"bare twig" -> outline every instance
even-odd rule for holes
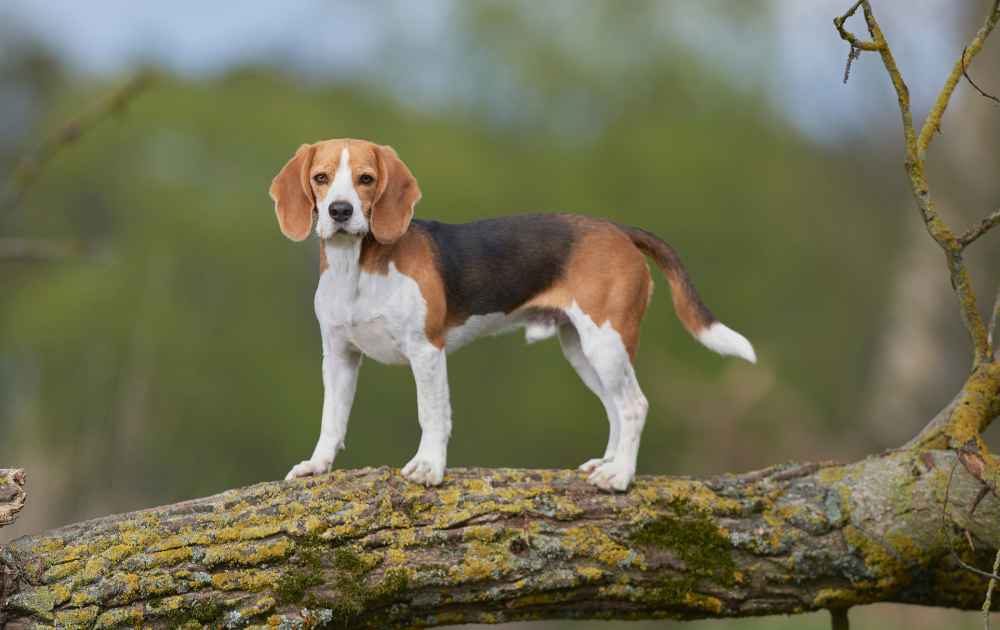
[[[959,299],[961,315],[973,346],[973,365],[977,366],[990,360],[986,326],[978,309],[977,300],[962,254],[963,246],[960,240],[939,215],[931,198],[925,172],[924,158],[934,134],[939,130],[942,117],[965,67],[982,48],[985,41],[1000,19],[1000,0],[994,0],[985,22],[956,64],[941,90],[918,135],[913,122],[908,89],[892,53],[868,0],[858,0],[848,12],[833,20],[838,32],[843,39],[855,47],[878,52],[896,92],[902,121],[906,151],[905,165],[913,193],[928,233],[945,253],[952,285]],[[860,6],[863,10],[869,32],[872,38],[871,42],[863,42],[844,28],[844,23]]]
[[[1000,0],[993,0],[992,6],[983,25],[955,63],[952,70],[925,121],[918,140],[918,149],[922,160],[932,140],[934,133],[939,129],[940,121],[948,105],[950,98],[960,79],[965,73],[969,63],[981,51],[986,40],[1000,20]]]
[[[965,56],[968,48],[964,48],[961,59],[962,61],[962,75],[968,82],[971,85],[984,97],[994,101],[1000,105],[1000,99],[986,92],[976,84],[967,72],[967,67],[965,61]]]
[[[858,0],[841,16],[834,18],[833,22],[841,37],[850,44],[853,49],[868,51],[878,51],[884,44],[877,41],[862,40],[858,38],[849,31],[845,29],[844,24],[846,20],[853,16],[859,7],[867,2],[864,0]]]
[[[996,296],[994,302],[988,334],[988,340],[993,352],[994,360],[1000,360],[1000,345],[996,337],[998,322],[1000,322],[1000,287],[998,287]]]
[[[849,51],[846,62],[843,79],[844,84],[848,83],[853,62],[859,58],[861,53],[861,49],[857,48],[852,45]]]
[[[0,206],[0,212],[7,212],[19,205],[44,168],[60,150],[72,144],[107,117],[118,114],[139,94],[151,85],[154,79],[153,72],[141,72],[135,76],[95,107],[68,122],[16,165],[6,186]]]
[[[944,500],[942,504],[941,515],[941,533],[946,538],[952,558],[959,566],[968,571],[992,580],[1000,579],[1000,575],[997,575],[995,567],[992,573],[984,571],[963,561],[955,549],[951,537],[948,533],[948,529],[947,510],[949,502],[950,491],[956,469],[960,462],[956,461],[951,468],[945,490]]]
[[[1000,209],[998,209],[986,217],[978,224],[970,229],[957,239],[962,248],[966,247],[997,225],[1000,225]]]
[[[81,248],[76,242],[44,239],[8,238],[0,238],[0,262],[19,261],[35,262],[57,260],[78,254]]]
[[[996,581],[996,578],[991,578],[988,585],[986,597],[983,606],[984,626],[986,630],[990,630],[990,616],[992,605],[992,595]],[[1000,570],[1000,549],[998,549],[994,562],[992,571],[996,575]]]

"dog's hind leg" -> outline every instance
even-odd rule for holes
[[[630,354],[619,332],[607,320],[599,327],[588,314],[575,304],[565,311],[579,334],[581,351],[597,378],[606,398],[615,411],[619,422],[618,438],[612,459],[598,465],[588,478],[589,482],[603,489],[625,491],[635,475],[640,440],[648,409],[648,403],[639,386],[631,361]]]
[[[580,470],[590,473],[602,465],[613,460],[617,449],[620,429],[620,421],[617,409],[603,388],[598,375],[585,356],[582,349],[580,337],[575,327],[570,323],[559,327],[559,340],[564,355],[584,383],[601,401],[605,409],[609,424],[609,435],[607,445],[603,457],[591,459],[579,466]]]

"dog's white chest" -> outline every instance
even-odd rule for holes
[[[325,334],[335,341],[345,342],[365,355],[382,363],[391,364],[407,363],[413,341],[423,333],[426,310],[426,304],[415,281],[401,273],[390,263],[386,273],[366,273],[359,270],[356,263],[352,265],[339,265],[329,258],[332,252],[328,249],[327,254],[330,265],[321,276],[315,299],[316,315]]]

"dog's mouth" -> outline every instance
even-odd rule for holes
[[[363,237],[366,232],[359,230],[353,230],[343,226],[334,226],[328,238],[334,238],[339,236],[344,237]]]

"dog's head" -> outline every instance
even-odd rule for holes
[[[391,244],[400,238],[408,228],[421,193],[415,178],[392,148],[361,140],[334,139],[301,146],[273,180],[270,189],[281,231],[291,240],[300,241],[307,238],[316,215],[316,233],[323,240],[340,233],[362,237],[370,232],[380,243]]]

